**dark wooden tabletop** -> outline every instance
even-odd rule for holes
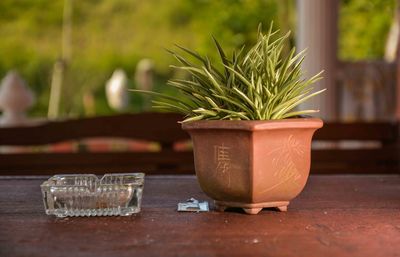
[[[291,203],[288,212],[284,213],[266,209],[257,215],[246,215],[238,210],[222,213],[213,211],[206,213],[176,213],[177,203],[191,197],[201,200],[211,200],[202,193],[194,176],[146,176],[142,213],[130,217],[60,218],[45,215],[39,185],[47,177],[0,177],[0,257],[13,256],[147,256],[363,256],[400,256],[400,175],[342,175],[311,176],[304,192]]]

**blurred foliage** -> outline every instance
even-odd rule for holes
[[[396,0],[342,0],[339,15],[339,58],[346,60],[379,59],[383,57],[387,37],[393,18],[396,6]]]
[[[164,48],[173,48],[175,43],[196,49],[202,54],[213,53],[210,59],[216,59],[214,48],[211,38],[212,34],[220,41],[227,52],[243,44],[250,45],[256,40],[256,28],[259,23],[269,24],[271,20],[284,31],[295,28],[295,1],[291,0],[163,0],[87,0],[83,1],[73,0],[72,54],[65,82],[62,103],[62,113],[70,115],[85,115],[81,96],[88,94],[93,95],[95,100],[95,113],[100,114],[112,113],[106,102],[104,88],[105,82],[116,68],[124,68],[130,79],[130,87],[135,87],[133,79],[136,65],[141,58],[154,59],[156,76],[156,87],[163,92],[166,79],[174,75],[168,65],[175,62]],[[36,93],[38,101],[31,114],[45,116],[47,112],[52,70],[54,63],[61,55],[61,40],[64,0],[0,0],[0,77],[4,76],[9,69],[17,69]],[[340,57],[347,59],[380,58],[383,53],[384,43],[395,7],[395,0],[343,0],[340,15]],[[144,100],[131,95],[131,111],[139,111]],[[292,36],[291,45],[295,44]]]

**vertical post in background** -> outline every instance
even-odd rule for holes
[[[73,0],[64,0],[63,21],[62,33],[61,60],[56,61],[54,65],[51,83],[49,104],[48,113],[48,118],[57,118],[59,114],[60,104],[64,79],[67,67],[69,63],[71,56],[71,47],[72,25]]]
[[[338,116],[338,104],[337,100],[336,79],[338,32],[338,16],[339,0],[333,0],[325,1],[317,0],[297,0],[297,25],[298,23],[296,43],[298,51],[307,48],[307,56],[302,65],[306,77],[313,76],[321,70],[325,70],[323,74],[324,79],[316,83],[314,87],[317,90],[324,88],[328,89],[324,93],[312,98],[308,101],[299,107],[303,109],[320,109],[320,113],[316,115],[326,120],[335,120]]]
[[[292,24],[291,17],[293,16],[292,9],[292,0],[278,0],[280,1],[276,1],[278,6],[278,12],[280,32],[283,36],[286,32],[291,30]],[[284,45],[283,52],[285,54],[289,54],[290,51],[293,46],[288,41],[288,43]]]
[[[400,121],[400,39],[397,39],[397,46],[395,55],[396,57],[395,63],[396,61],[396,104],[395,117],[397,121]],[[396,11],[396,15],[395,15],[397,23],[397,27],[400,27],[400,0],[397,1]],[[397,36],[400,37],[400,33],[397,33]]]

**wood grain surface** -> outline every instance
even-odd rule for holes
[[[201,200],[209,200],[202,192],[194,176],[146,176],[142,213],[129,217],[112,217],[68,218],[61,219],[45,215],[39,185],[47,177],[0,177],[0,257],[15,256],[152,256],[363,256],[400,256],[400,175],[319,175],[311,176],[305,190],[289,206],[288,212],[284,213],[273,210],[264,210],[258,215],[247,215],[238,210],[221,213],[213,211],[206,213],[176,213],[177,203],[191,197]]]

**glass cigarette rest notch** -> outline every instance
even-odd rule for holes
[[[92,174],[55,175],[43,183],[41,187],[46,214],[59,217],[76,216],[110,216],[114,215],[127,216],[140,212],[143,188],[144,184],[144,173],[122,173],[120,174],[106,174],[100,179],[96,176]]]

